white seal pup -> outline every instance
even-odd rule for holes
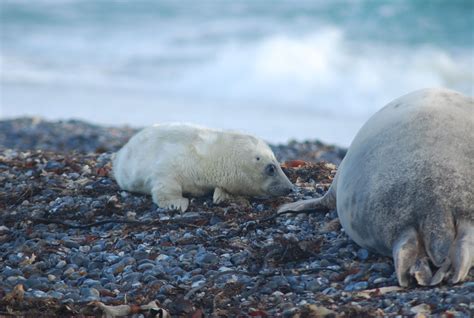
[[[182,195],[201,196],[214,191],[213,196],[214,203],[231,200],[233,196],[275,196],[287,194],[293,189],[293,185],[283,172],[273,152],[265,142],[253,136],[235,132],[214,130],[186,124],[158,124],[141,131],[131,138],[116,155],[113,161],[113,172],[116,180],[121,188],[128,191],[151,194],[154,201],[159,207],[186,211],[190,201]]]
[[[437,285],[449,274],[451,283],[458,283],[466,278],[474,261],[474,99],[446,89],[424,89],[401,97],[388,104],[369,119],[357,134],[339,168],[328,192],[321,198],[286,204],[278,212],[336,208],[342,226],[349,236],[359,245],[385,255],[393,256],[396,273],[400,286],[407,286],[413,276],[420,285]],[[433,276],[430,268],[430,263],[439,269]]]

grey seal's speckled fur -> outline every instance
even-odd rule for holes
[[[352,239],[361,246],[385,255],[393,256],[397,277],[401,286],[407,286],[412,275],[420,285],[436,285],[449,275],[453,284],[465,280],[474,261],[474,99],[448,89],[423,89],[398,98],[373,115],[357,134],[339,168],[332,185],[326,194],[321,198],[292,203],[282,206],[278,212],[326,208],[336,208],[343,228]],[[430,272],[433,266],[437,268],[435,273]]]

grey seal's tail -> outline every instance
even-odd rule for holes
[[[317,210],[321,210],[325,211],[335,209],[336,207],[336,194],[334,181],[329,189],[323,197],[312,199],[299,201],[282,205],[278,210],[277,213],[282,213],[288,211],[298,211]]]

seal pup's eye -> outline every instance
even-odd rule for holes
[[[258,162],[260,159],[260,157],[257,156],[256,159]]]
[[[274,164],[270,164],[265,167],[265,173],[270,176],[274,176],[276,172],[276,168]]]

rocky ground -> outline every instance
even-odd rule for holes
[[[327,190],[345,150],[315,141],[272,146],[290,179],[299,186],[299,190],[291,196],[268,200],[250,200],[248,204],[240,203],[213,205],[211,197],[192,199],[188,213],[181,214],[169,212],[156,207],[149,196],[133,194],[120,190],[110,175],[111,153],[119,148],[135,131],[129,128],[105,128],[77,121],[50,122],[27,118],[0,122],[0,315],[99,316],[121,305],[130,305],[125,308],[131,316],[162,316],[165,312],[174,317],[333,317],[413,316],[472,317],[474,313],[474,285],[472,270],[469,281],[455,286],[443,285],[435,288],[415,287],[404,289],[398,287],[391,259],[371,253],[352,242],[341,228],[335,211],[274,217],[276,209],[282,203],[319,196]],[[139,307],[153,301],[155,305]]]

